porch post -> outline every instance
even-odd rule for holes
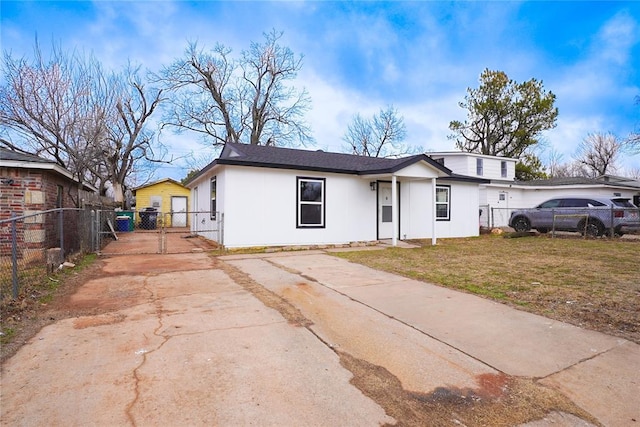
[[[396,174],[392,174],[392,192],[391,196],[392,200],[392,246],[397,246],[397,235],[396,235],[398,228],[398,214],[397,210],[398,204],[396,199],[397,197],[397,188],[396,190],[397,182]]]
[[[436,197],[436,179],[435,177],[431,179],[432,185],[432,207],[433,211],[432,220],[432,236],[431,243],[432,245],[436,245],[437,241],[436,232]]]

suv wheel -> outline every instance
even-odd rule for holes
[[[531,226],[529,220],[525,217],[520,216],[522,217],[518,217],[513,221],[512,225],[515,231],[518,232],[525,232],[530,230]]]
[[[585,227],[584,222],[580,224],[580,230],[585,236],[592,237],[597,237],[601,236],[604,232],[604,227],[599,221],[595,220],[588,220]]]

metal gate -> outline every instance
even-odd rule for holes
[[[99,235],[102,241],[96,243],[96,251],[104,255],[163,254],[189,253],[215,250],[223,247],[223,214],[202,211],[194,212],[165,212],[145,211],[135,212],[101,211],[97,217],[95,225],[100,229]]]

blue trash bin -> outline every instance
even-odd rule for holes
[[[129,228],[129,224],[130,218],[127,216],[120,216],[116,217],[116,228],[118,232],[126,232],[130,231]]]

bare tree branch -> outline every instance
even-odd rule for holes
[[[201,51],[194,42],[190,44],[183,58],[178,59],[170,66],[165,68],[157,78],[170,90],[169,108],[164,118],[165,125],[199,133],[215,146],[223,145],[226,141],[265,145],[287,145],[312,142],[311,131],[302,117],[310,107],[310,98],[305,90],[299,91],[286,84],[296,77],[302,65],[302,57],[296,57],[290,49],[279,44],[282,33],[274,31],[264,34],[264,43],[254,43],[236,59],[231,58],[232,50],[218,43],[210,52]]]

